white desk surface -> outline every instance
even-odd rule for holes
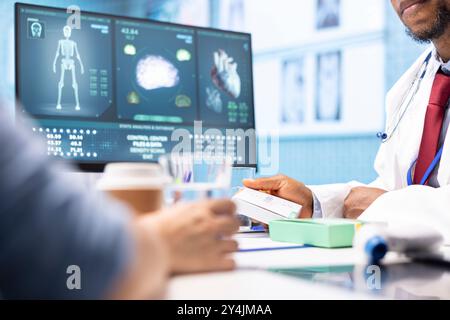
[[[373,299],[374,297],[363,294],[359,294],[338,288],[315,283],[265,271],[269,268],[281,268],[315,266],[352,265],[360,260],[353,249],[335,249],[302,248],[298,249],[292,249],[252,252],[239,252],[234,255],[238,266],[237,270],[231,272],[181,276],[176,277],[170,281],[167,297],[168,299],[193,300],[227,300],[236,299],[241,300],[262,299],[277,300],[300,299]],[[241,235],[236,236],[242,248],[256,247],[260,242],[264,248],[270,243],[267,236],[259,234],[251,235]]]

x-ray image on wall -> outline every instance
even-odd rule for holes
[[[283,79],[282,84],[282,99],[281,122],[287,124],[294,124],[303,123],[305,120],[306,96],[305,79],[305,65],[303,57],[294,59],[283,61],[282,74]]]
[[[208,26],[210,22],[210,7],[209,0],[147,0],[146,16],[151,19],[162,21],[179,23],[184,24],[200,26]]]
[[[327,53],[319,54],[317,58],[317,88],[316,117],[316,121],[337,121],[341,120],[341,52],[329,52]]]
[[[220,0],[220,7],[219,26],[225,29],[237,31],[243,31],[245,28],[245,5],[244,0]]]
[[[317,29],[322,29],[336,27],[340,26],[340,0],[317,0]]]

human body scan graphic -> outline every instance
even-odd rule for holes
[[[61,102],[62,90],[64,86],[64,78],[66,70],[71,72],[72,78],[72,87],[74,91],[75,101],[75,110],[79,111],[80,107],[78,89],[78,85],[76,77],[76,64],[74,59],[74,55],[79,62],[81,74],[84,74],[84,67],[80,56],[78,50],[76,41],[70,40],[72,30],[70,26],[65,25],[63,29],[64,39],[59,40],[53,65],[53,72],[56,73],[57,71],[57,65],[58,59],[60,55],[62,56],[61,61],[60,79],[58,85],[58,96],[56,108],[58,110],[62,110]]]

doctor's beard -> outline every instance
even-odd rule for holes
[[[439,6],[437,15],[431,27],[426,30],[422,30],[421,32],[417,32],[415,33],[409,28],[406,29],[406,33],[412,38],[416,41],[420,43],[428,43],[433,40],[439,38],[444,35],[447,30],[450,32],[450,11],[445,4],[443,0]]]

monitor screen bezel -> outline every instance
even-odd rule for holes
[[[249,37],[250,62],[250,80],[251,102],[253,109],[253,128],[255,131],[255,159],[257,159],[258,150],[257,145],[255,114],[254,80],[253,63],[253,58],[252,37],[251,33],[225,30],[219,28],[205,27],[184,24],[160,21],[151,19],[128,16],[117,15],[105,13],[81,10],[81,13],[100,16],[105,18],[116,19],[124,19],[147,23],[151,23],[168,26],[192,28],[196,30],[200,30],[240,35]],[[19,93],[19,49],[19,37],[18,33],[19,23],[19,14],[21,8],[31,8],[53,10],[67,12],[65,8],[31,4],[16,2],[14,5],[15,11],[14,20],[15,60],[15,91],[16,103],[20,104]],[[97,162],[81,161],[75,161],[64,159],[64,160],[77,166],[80,170],[88,172],[102,172],[106,164],[120,161]],[[241,167],[257,168],[257,163],[253,164],[235,165]],[[144,161],[135,161],[139,163]]]

